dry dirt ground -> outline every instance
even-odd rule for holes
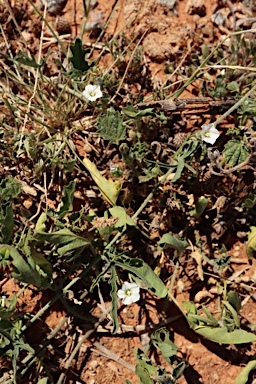
[[[255,16],[253,9],[253,2],[247,1],[236,2],[212,0],[206,1],[177,0],[174,7],[162,5],[155,0],[120,0],[117,5],[115,0],[98,0],[89,15],[89,22],[92,28],[84,34],[83,43],[88,46],[95,42],[100,32],[94,27],[104,25],[113,11],[113,15],[103,38],[107,40],[118,34],[122,28],[129,38],[140,36],[145,68],[153,89],[160,88],[173,76],[165,70],[167,66],[179,61],[182,68],[184,57],[204,43],[212,46],[217,43],[228,33],[232,31],[236,23],[242,24],[243,19]],[[135,331],[135,327],[158,322],[163,303],[148,297],[143,302],[144,308],[135,304],[120,309],[120,324],[133,327],[131,332],[113,336],[108,330],[106,323],[90,336],[78,353],[68,373],[67,383],[76,383],[99,384],[110,383],[123,384],[127,378],[134,384],[140,383],[134,372],[130,369],[129,364],[135,366],[134,347],[142,348],[145,342],[146,335]],[[179,315],[176,307],[171,303],[166,311],[168,322],[167,326],[172,336],[173,341],[179,349],[179,355],[189,362],[184,375],[176,382],[180,384],[232,384],[247,360],[247,356],[256,353],[255,346],[243,347],[225,347],[199,338]],[[78,36],[83,19],[83,8],[81,0],[68,0],[61,16],[57,18],[48,14],[47,19],[59,32],[65,43]],[[18,1],[10,5],[16,10],[24,40],[33,48],[38,44],[41,23],[39,17],[35,14],[31,5],[25,0],[22,4]],[[243,242],[235,238],[231,251],[232,256],[230,278],[245,284],[255,275],[255,264],[249,265]],[[200,281],[193,285],[188,278],[196,267],[192,263],[187,265],[188,274],[180,275],[178,280],[183,288],[175,287],[177,293],[176,297],[179,302],[195,298],[197,292],[205,292],[197,300],[212,304],[212,310],[216,309],[216,301],[213,292],[200,289]],[[41,342],[41,338],[47,334],[47,329],[54,329],[66,314],[61,304],[57,303],[31,328],[27,336],[34,344]],[[86,332],[86,324],[78,321],[77,328],[70,333],[67,322],[62,330],[61,344],[66,335],[69,339],[61,356],[52,351],[52,371],[61,372],[66,360],[76,344],[79,336]],[[22,313],[35,313],[49,299],[48,292],[36,293],[28,288],[19,299],[19,308]],[[256,323],[256,312],[254,299],[250,298],[240,314],[251,323]],[[1,289],[9,294],[19,291],[19,286],[11,279],[5,279]],[[44,53],[50,46],[54,52],[56,48],[49,31],[44,34]],[[195,83],[181,96],[190,98],[198,94],[199,83]],[[225,17],[225,22],[218,25],[210,19],[215,12],[220,10]],[[107,69],[113,60],[111,54],[106,51],[99,63]],[[185,117],[188,128],[193,127],[200,117],[194,113]],[[137,78],[129,85],[131,93],[139,90],[141,86]],[[109,303],[99,304],[92,314],[98,317]],[[82,157],[83,151],[78,139],[77,150]],[[134,18],[127,29],[124,24]],[[227,120],[221,129],[230,126]],[[155,353],[154,359],[159,363],[159,357]],[[25,12],[19,15],[20,8]],[[17,50],[21,43],[17,41]],[[54,66],[48,70],[54,72]],[[97,48],[94,54],[97,56]]]

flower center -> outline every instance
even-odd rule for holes
[[[132,292],[131,289],[126,289],[125,291],[125,295],[128,296],[132,296]]]
[[[91,91],[90,94],[91,97],[95,97],[96,96],[96,92],[95,91]]]

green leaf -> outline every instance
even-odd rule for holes
[[[217,319],[212,316],[205,306],[203,306],[203,309],[207,317],[207,318],[198,315],[197,313],[198,313],[196,305],[192,302],[187,302],[183,301],[182,303],[187,313],[187,320],[191,328],[195,329],[198,325],[207,324],[208,326],[212,326],[214,327],[218,326],[218,322]]]
[[[253,227],[250,227],[251,232],[248,233],[248,240],[246,246],[246,253],[249,259],[253,258],[254,257],[254,253],[256,250],[256,227],[252,226]]]
[[[111,268],[111,277],[109,281],[110,281],[112,289],[111,290],[110,295],[112,299],[112,307],[111,312],[113,324],[113,328],[112,333],[115,334],[118,330],[118,325],[117,306],[117,286],[116,282],[117,280],[117,276],[115,266],[112,265]]]
[[[177,250],[179,254],[183,253],[184,251],[188,246],[189,245],[186,240],[182,240],[176,236],[174,236],[168,233],[167,233],[162,236],[162,237],[158,242],[158,248],[160,249],[173,248]]]
[[[152,294],[153,294],[160,298],[165,298],[169,292],[162,281],[145,262],[141,260],[136,258],[132,259],[126,258],[125,262],[115,261],[115,265],[127,270],[131,272],[142,280],[146,285]]]
[[[145,176],[139,176],[139,181],[140,183],[144,182],[148,182],[149,181],[153,178],[155,178],[159,175],[160,171],[160,168],[158,164],[157,163],[154,165],[152,165],[148,168],[143,168],[143,172],[145,173]]]
[[[244,367],[237,377],[235,381],[235,384],[247,384],[249,377],[250,372],[256,368],[256,360],[252,360]]]
[[[187,302],[183,301],[182,303],[187,312],[187,314],[196,315],[197,315],[197,308],[195,304],[193,303],[195,302]]]
[[[161,351],[162,354],[166,361],[171,365],[173,364],[173,359],[170,358],[174,356],[177,354],[178,348],[170,339],[170,335],[168,330],[165,328],[160,328],[152,335],[151,340],[154,346]]]
[[[127,225],[132,226],[136,226],[136,224],[133,219],[129,216],[127,214],[124,208],[119,206],[115,206],[115,207],[109,209],[109,210],[111,214],[114,218],[118,218],[119,220],[115,223],[114,227],[119,229],[120,231],[127,228]]]
[[[199,219],[203,213],[207,206],[209,201],[210,200],[206,198],[202,196],[201,198],[200,196],[196,205],[195,209],[190,212],[190,216],[192,216],[196,218],[197,219]]]
[[[14,247],[9,247],[10,256],[12,257],[15,270],[12,275],[15,278],[22,282],[40,287],[41,285],[41,279],[39,274],[36,269],[35,263],[31,260],[26,261]]]
[[[180,363],[173,369],[172,376],[176,383],[176,380],[181,377],[184,371],[187,366],[186,362],[184,361],[183,361]]]
[[[175,175],[172,180],[171,182],[174,183],[180,178],[185,165],[185,162],[183,157],[179,156],[178,155],[175,159],[177,162],[177,168],[175,174]]]
[[[146,116],[150,116],[154,117],[164,124],[168,123],[167,122],[167,119],[163,111],[159,111],[161,112],[159,114],[156,110],[155,112],[155,108],[149,107],[151,108],[146,108],[141,110],[137,110],[132,104],[128,104],[125,108],[122,109],[122,113],[123,113],[131,119],[133,119],[137,121],[141,120],[142,117]]]
[[[233,327],[239,328],[240,326],[240,322],[236,311],[232,305],[228,302],[224,300],[222,302],[224,306],[225,306],[227,311],[232,318],[231,322]],[[230,321],[230,319],[227,319],[225,320]]]
[[[37,384],[47,384],[48,380],[48,378],[41,378],[43,379],[39,380]]]
[[[137,348],[135,348],[136,362],[136,367],[135,372],[138,377],[139,377],[141,384],[154,384],[154,382],[151,378],[151,376],[158,376],[158,370],[156,366],[154,364],[144,353],[144,352]]]
[[[232,92],[240,93],[240,89],[238,83],[235,81],[231,81],[231,82],[227,84],[227,89]]]
[[[231,139],[225,144],[224,151],[225,158],[228,165],[232,167],[236,166],[245,161],[248,157],[250,153],[250,152],[240,141],[235,139]]]
[[[119,144],[119,141],[124,140],[126,136],[126,128],[124,124],[123,123],[123,116],[117,111],[112,107],[108,108],[106,113],[102,115],[99,115],[97,121],[96,125],[97,133],[105,139],[115,144]]]
[[[13,299],[5,299],[5,302],[3,307],[0,307],[0,318],[3,320],[8,320],[14,312],[16,308],[17,296],[14,294],[12,298]],[[1,305],[3,305],[3,292],[2,294],[1,301]]]
[[[94,66],[94,63],[88,64],[88,61],[85,60],[85,55],[90,52],[90,49],[83,49],[82,43],[81,39],[77,38],[76,39],[74,45],[70,45],[70,49],[73,55],[69,60],[72,62],[74,69],[84,72],[88,71],[90,68]]]
[[[17,198],[21,192],[21,188],[20,185],[13,177],[9,176],[1,181],[0,186],[0,199],[5,200],[3,201],[8,201],[12,199]]]
[[[0,267],[3,267],[10,264],[11,261],[8,246],[3,246],[1,247],[0,248]]]
[[[90,241],[85,238],[76,235],[66,228],[65,228],[58,231],[51,233],[47,233],[39,231],[35,232],[33,238],[39,242],[48,242],[52,244],[63,245],[63,246],[58,248],[57,250],[58,254],[62,256],[68,252],[71,251],[76,250],[80,250],[80,252],[85,248],[83,247],[89,246],[91,245]]]
[[[241,296],[237,293],[238,292],[233,290],[228,292],[228,300],[229,302],[236,311],[239,312],[241,309],[242,308],[241,303]]]
[[[242,203],[242,207],[249,209],[251,209],[255,206],[256,202],[256,194],[249,194],[249,195],[245,197],[243,202]]]
[[[1,206],[2,210],[0,214],[1,231],[2,243],[5,244],[9,244],[11,240],[13,234],[14,222],[13,211],[12,204],[11,202],[7,202]]]
[[[46,228],[45,222],[47,221],[47,214],[48,213],[44,212],[39,216],[39,218],[35,226],[35,231],[42,231],[44,232]]]
[[[34,246],[32,244],[31,249],[31,257],[35,262],[38,267],[50,278],[51,278],[52,272],[52,266],[45,257],[42,253],[38,252]]]
[[[35,68],[40,68],[44,63],[44,61],[41,61],[41,64],[38,64],[36,60],[34,55],[32,53],[31,56],[33,58],[28,57],[24,52],[20,50],[18,53],[19,53],[19,56],[16,56],[15,59],[18,62],[27,66],[29,66]]]
[[[216,318],[209,312],[207,308],[203,305],[202,308],[207,317],[210,321],[213,324],[211,325],[217,326],[218,324],[218,322]]]
[[[195,328],[194,327],[194,331],[207,339],[217,343],[224,344],[242,344],[246,343],[255,342],[256,340],[256,335],[253,334],[240,329],[229,332],[228,331],[227,327],[216,327],[212,328],[208,326],[199,326]]]
[[[67,213],[72,211],[73,209],[73,201],[75,189],[75,185],[76,185],[75,181],[71,181],[68,185],[69,186],[64,186],[64,190],[63,195],[61,201],[62,201],[62,205],[59,210],[59,218],[63,218]]]
[[[84,158],[83,162],[85,166],[90,173],[93,179],[97,185],[106,200],[113,206],[115,206],[119,194],[122,187],[122,184],[118,181],[108,180],[104,177],[101,174],[98,170],[95,164],[90,161],[89,159],[85,158]]]
[[[138,111],[133,105],[128,105],[128,106],[123,108],[122,111],[125,115],[135,120],[140,120],[142,117],[147,116],[156,116],[156,114],[154,110],[154,108],[148,108],[141,110]]]

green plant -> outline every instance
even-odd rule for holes
[[[118,288],[128,281],[139,290],[144,301],[149,297],[163,300],[165,308],[159,319],[166,316],[166,308],[170,299],[176,304],[192,329],[201,336],[217,343],[238,344],[253,342],[256,338],[249,324],[242,324],[239,315],[241,300],[234,287],[226,293],[225,276],[221,273],[230,265],[230,257],[225,255],[218,259],[212,257],[223,245],[221,235],[216,237],[217,229],[229,225],[229,213],[236,214],[239,203],[247,214],[255,205],[254,185],[249,174],[255,146],[252,136],[254,129],[251,119],[255,117],[255,75],[241,75],[245,65],[253,69],[255,46],[240,36],[245,32],[239,31],[228,36],[209,53],[205,48],[191,60],[197,67],[186,80],[156,90],[152,97],[179,97],[185,89],[199,77],[205,81],[204,92],[214,97],[235,95],[236,101],[232,107],[209,123],[197,126],[178,142],[174,142],[172,129],[182,123],[180,116],[171,116],[175,109],[162,108],[163,100],[147,104],[142,91],[131,96],[127,90],[134,80],[139,78],[143,63],[141,37],[132,41],[120,34],[106,44],[113,56],[113,64],[105,70],[99,66],[104,47],[95,60],[89,60],[94,49],[85,48],[80,37],[67,46],[53,33],[61,50],[61,57],[54,62],[50,51],[44,52],[41,44],[38,57],[25,48],[14,57],[8,52],[2,54],[1,68],[8,71],[7,80],[1,83],[2,100],[0,140],[1,162],[6,175],[0,182],[0,260],[7,277],[12,276],[23,285],[22,290],[10,299],[2,295],[0,313],[0,354],[12,363],[10,384],[18,382],[33,374],[38,383],[62,383],[66,374],[50,370],[50,344],[70,316],[73,330],[77,319],[88,323],[89,327],[65,363],[66,371],[81,345],[108,316],[113,334],[119,333],[121,304],[118,298]],[[158,382],[175,383],[185,370],[188,362],[177,356],[178,349],[171,340],[167,329],[159,328],[151,336],[147,352],[136,349],[136,373],[143,384]],[[179,304],[174,291],[178,271],[186,268],[186,263],[192,258],[198,263],[195,272],[203,283],[207,273],[213,274],[219,285],[225,287],[223,297],[219,299],[218,316],[213,316],[204,304],[200,309],[192,302]],[[52,307],[57,301],[62,304],[67,317],[39,345],[31,347],[26,334]],[[24,313],[19,317],[19,306],[17,299],[27,288],[35,292],[50,292],[51,298],[33,314]],[[104,298],[100,297],[102,309],[104,300],[112,302],[98,319],[91,315],[99,300],[95,287],[104,289]],[[247,254],[252,259],[255,249],[255,229],[248,214],[248,230]],[[238,120],[234,122],[234,128],[224,133],[219,124],[234,112],[238,111]],[[232,44],[229,59],[226,63],[220,48],[231,35],[235,37]],[[155,364],[149,355],[154,348],[167,361],[168,369]],[[216,185],[209,182],[210,188],[198,179],[205,168]],[[242,184],[247,183],[246,196],[239,194],[239,183],[235,184],[230,176],[235,175]],[[54,64],[60,74],[58,78],[49,74],[48,63]],[[73,289],[75,298],[70,302],[66,296]],[[208,73],[210,69],[216,69],[216,79]],[[215,68],[216,56],[223,61]],[[238,123],[251,126],[241,130]],[[207,144],[215,145],[216,149],[207,149]],[[240,51],[244,54],[244,61],[240,62]],[[174,266],[170,277],[169,265]],[[86,19],[88,11],[86,6],[84,11]],[[147,91],[153,91],[151,83]],[[136,301],[140,304],[137,290]],[[216,247],[212,240],[219,242]],[[86,308],[77,307],[82,303]]]

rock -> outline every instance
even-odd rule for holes
[[[60,18],[57,18],[56,27],[56,29],[59,34],[59,35],[70,34],[71,34],[71,26],[68,20],[62,17],[58,17]]]
[[[186,10],[188,14],[192,15],[196,14],[202,17],[206,15],[206,9],[204,4],[204,0],[189,0],[187,4],[187,8]]]
[[[161,62],[165,60],[173,60],[177,57],[181,47],[184,43],[184,39],[181,33],[177,31],[171,31],[165,34],[161,34],[157,32],[153,32],[147,35],[144,40],[142,45],[145,54],[149,56],[150,59],[154,61]]]
[[[166,7],[174,13],[177,14],[176,5],[177,7],[177,0],[157,0],[157,3],[161,5]]]
[[[210,19],[212,22],[219,26],[224,24],[225,22],[226,24],[227,18],[224,14],[219,11],[218,11],[212,15]]]

